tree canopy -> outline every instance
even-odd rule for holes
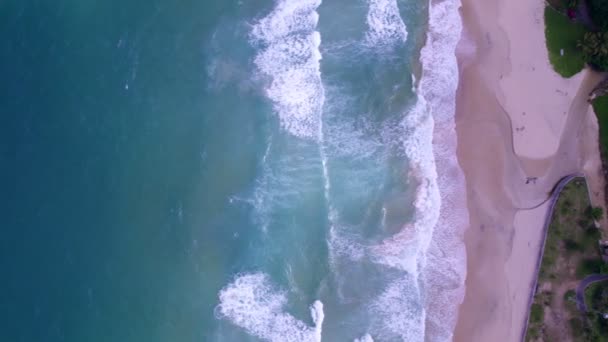
[[[604,30],[608,30],[608,0],[588,0],[589,12],[593,22],[597,25],[599,29]]]
[[[585,60],[592,66],[601,70],[608,70],[608,32],[586,32],[583,38],[579,45],[582,50]]]

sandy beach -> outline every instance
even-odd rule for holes
[[[463,0],[461,9],[464,31],[457,53],[459,62],[460,80],[457,97],[456,127],[458,138],[458,159],[465,175],[470,226],[465,233],[467,264],[466,290],[454,336],[454,341],[519,341],[527,317],[528,303],[535,277],[536,266],[543,237],[542,230],[548,207],[546,200],[553,186],[564,176],[579,172],[584,173],[592,190],[593,205],[603,205],[603,184],[597,139],[597,121],[587,101],[587,95],[599,80],[599,75],[586,70],[566,80],[554,72],[550,64],[545,46],[543,12],[545,4],[543,0]]]

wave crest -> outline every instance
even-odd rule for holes
[[[285,292],[273,288],[267,275],[262,273],[239,275],[234,281],[221,290],[219,296],[220,302],[216,309],[219,318],[225,318],[244,329],[250,334],[263,339],[274,342],[321,342],[321,328],[324,320],[323,303],[317,300],[311,305],[311,313],[315,326],[311,327],[282,310],[287,303],[287,296]]]
[[[279,2],[272,12],[255,24],[251,32],[251,39],[254,44],[259,45],[260,51],[256,56],[254,62],[260,71],[271,78],[270,84],[266,89],[267,96],[273,103],[273,108],[279,118],[282,127],[292,134],[305,138],[317,138],[320,132],[320,117],[324,99],[324,92],[321,80],[320,65],[321,54],[319,48],[321,41],[320,33],[315,31],[318,21],[317,7],[321,4],[321,0],[290,1],[284,0]]]
[[[399,9],[396,0],[369,0],[369,7],[366,19],[368,30],[366,33],[366,40],[367,44],[373,47],[379,47],[401,42],[402,43],[406,42],[408,33],[405,25],[399,13]]]

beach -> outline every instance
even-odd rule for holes
[[[519,341],[526,322],[530,296],[533,292],[539,255],[543,240],[543,228],[547,214],[549,194],[557,182],[568,174],[583,173],[588,180],[593,205],[603,206],[603,184],[597,139],[597,122],[586,98],[601,77],[587,69],[566,80],[553,71],[549,61],[544,38],[543,1],[463,0],[461,10],[464,30],[457,51],[460,76],[456,102],[457,151],[459,163],[465,175],[469,226],[465,233],[467,264],[466,290],[454,335],[454,341]]]

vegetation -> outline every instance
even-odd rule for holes
[[[608,70],[608,0],[584,0],[588,5],[588,11],[591,17],[590,19],[578,12],[579,0],[549,0],[545,10],[545,30],[546,42],[550,61],[555,71],[564,77],[568,78],[581,71],[586,64],[599,71]]]
[[[593,107],[597,117],[599,126],[600,148],[602,155],[602,160],[608,160],[608,96],[603,96],[596,98],[593,102]]]
[[[604,170],[608,170],[608,95],[604,95],[594,99],[592,104],[598,121],[599,127],[599,132],[600,150],[601,158]],[[608,173],[604,172],[606,181],[605,196],[607,196],[604,200],[608,203]]]
[[[562,340],[585,341],[608,341],[608,318],[603,318],[608,312],[608,281],[594,284],[587,289],[585,295],[589,312],[583,313],[577,310],[575,288],[584,277],[591,274],[608,273],[608,266],[602,259],[598,241],[602,237],[595,225],[604,215],[602,208],[590,206],[584,181],[577,180],[570,183],[565,187],[556,204],[547,235],[538,277],[538,284],[531,309],[526,341],[558,341]],[[555,71],[564,77],[571,77],[583,69],[586,64],[595,69],[608,71],[608,0],[547,0],[549,4],[544,12],[546,42],[550,61]],[[600,148],[604,170],[608,170],[608,80],[598,86],[590,95],[600,128]],[[588,11],[579,11],[582,7],[580,1],[585,1]],[[604,172],[607,178],[606,196],[608,196],[608,172]]]
[[[542,305],[540,304],[534,303],[531,308],[530,318],[530,322],[533,323],[542,323],[544,316],[544,310]]]
[[[563,0],[547,0],[547,3],[556,10],[561,12],[566,10],[567,8],[568,3]]]
[[[551,7],[547,6],[544,13],[545,19],[545,32],[547,48],[549,53],[549,58],[554,70],[564,77],[570,77],[578,73],[584,68],[585,60],[582,51],[579,47],[579,43],[584,37],[586,30],[583,25],[571,21],[563,14]]]
[[[600,220],[603,216],[603,211],[601,207],[589,207],[588,210],[588,216],[595,221],[596,221]]]
[[[585,300],[587,304],[588,312],[586,316],[586,320],[587,326],[583,329],[583,333],[587,336],[588,340],[593,341],[604,341],[608,339],[608,320],[603,317],[608,311],[608,282],[598,282],[590,285],[585,292]]]
[[[594,23],[599,29],[604,31],[608,31],[608,1],[604,0],[588,0],[587,3],[589,8],[589,12],[592,19]]]
[[[580,49],[581,49],[583,57],[593,68],[601,70],[608,70],[608,31],[604,32],[586,32],[583,37],[577,44]]]
[[[608,117],[608,96],[604,96],[597,98],[593,103],[593,107],[595,111],[598,116],[607,117]]]
[[[608,283],[604,282],[598,282],[593,284],[592,284],[587,288],[585,292],[586,302],[588,305],[588,311],[608,312]]]
[[[564,187],[556,204],[547,235],[539,274],[537,291],[531,308],[526,337],[526,341],[558,341],[562,340],[593,341],[595,337],[602,336],[601,331],[596,325],[596,316],[588,316],[581,313],[576,306],[575,289],[581,279],[590,274],[605,273],[608,268],[601,258],[598,242],[601,234],[594,224],[594,218],[601,214],[590,205],[586,185],[583,179],[575,179]]]
[[[580,261],[577,267],[576,272],[577,277],[579,280],[584,278],[587,275],[594,274],[598,274],[602,273],[604,264],[603,260],[598,258],[592,259],[584,259]]]

